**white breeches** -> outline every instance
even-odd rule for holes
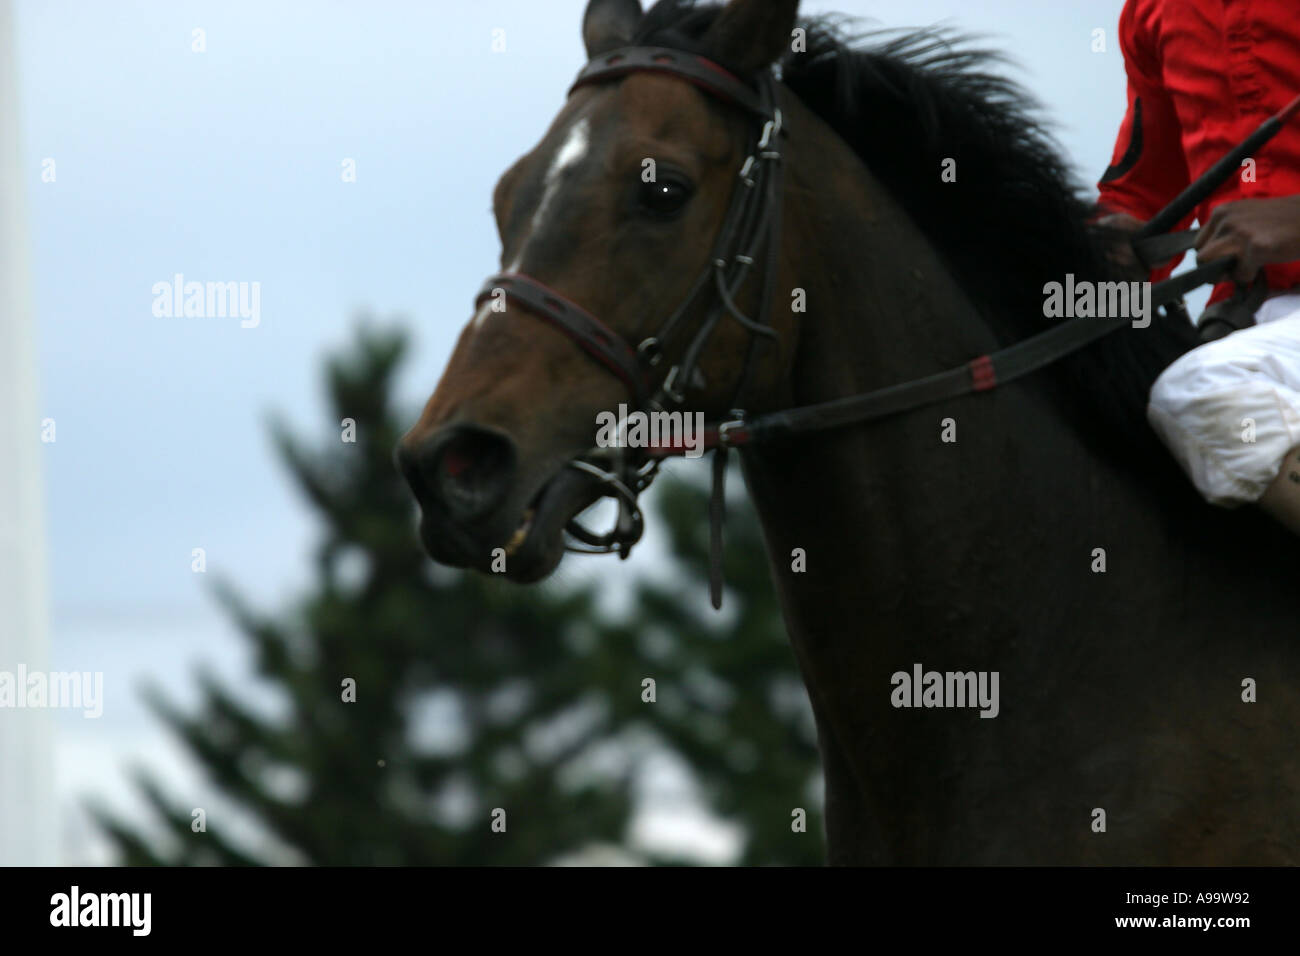
[[[1256,314],[1256,325],[1189,351],[1168,367],[1152,386],[1148,408],[1148,420],[1208,502],[1229,507],[1257,501],[1276,477],[1286,454],[1300,444],[1300,292],[1267,300]]]

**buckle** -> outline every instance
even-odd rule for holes
[[[745,412],[734,408],[730,413],[735,418],[721,423],[717,426],[718,442],[719,447],[732,447],[731,432],[745,427],[746,423],[744,418]]]
[[[658,337],[651,336],[640,342],[636,348],[636,355],[650,367],[656,367],[662,359],[662,349]]]
[[[775,107],[773,118],[765,123],[758,145],[758,150],[766,150],[769,146],[773,137],[781,133],[783,124],[783,117],[780,109]]]
[[[674,365],[669,371],[661,387],[662,391],[669,399],[675,403],[680,404],[684,402],[686,397],[683,391],[676,391],[674,388],[678,376],[680,372],[680,366]]]
[[[746,159],[739,173],[740,178],[748,188],[753,188],[756,182],[751,173],[756,161],[755,155],[751,154]]]

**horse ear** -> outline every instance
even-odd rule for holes
[[[712,58],[743,74],[753,73],[775,62],[790,48],[792,32],[796,23],[798,0],[731,0],[717,17],[704,38],[704,43]]]
[[[643,15],[639,0],[590,0],[584,14],[582,31],[588,57],[592,59],[617,48],[628,45]]]

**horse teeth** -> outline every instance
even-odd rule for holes
[[[521,523],[504,547],[505,557],[512,557],[526,539],[529,531],[534,514],[534,510],[530,508],[525,513]]]

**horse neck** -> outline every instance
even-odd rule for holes
[[[777,287],[804,287],[809,308],[799,319],[798,344],[782,401],[796,407],[859,394],[952,368],[995,349],[995,339],[929,242],[859,160],[816,116],[798,115],[796,129],[823,135],[802,136],[788,149],[783,274]],[[840,548],[854,532],[870,539],[847,543],[859,558],[893,558],[870,569],[876,582],[900,574],[908,536],[932,531],[933,515],[960,513],[1002,491],[998,468],[986,467],[948,488],[944,460],[960,450],[983,395],[930,407],[879,422],[808,435],[745,456],[747,479],[768,530],[794,542],[823,527]],[[861,575],[863,567],[822,568],[800,580],[805,588],[820,591],[827,574],[849,580]],[[941,442],[941,420],[956,418],[957,444]],[[927,488],[945,487],[945,502],[926,501]],[[811,493],[792,497],[791,489],[803,485]],[[901,505],[924,500],[926,508],[906,509]],[[1003,443],[1020,441],[1020,435],[1006,434]],[[982,427],[980,442],[988,441],[988,429]],[[949,526],[948,535],[960,534],[960,528]]]
[[[1300,554],[1291,538],[1261,515],[1171,504],[1184,478],[1134,467],[1125,449],[1098,450],[1077,431],[1048,370],[1015,383],[872,423],[807,435],[742,454],[747,482],[760,515],[786,622],[817,722],[826,786],[826,819],[831,862],[1139,862],[1186,859],[1202,830],[1161,829],[1169,804],[1164,781],[1177,779],[1177,800],[1221,811],[1220,773],[1236,799],[1240,780],[1261,780],[1249,797],[1259,820],[1271,818],[1288,778],[1253,778],[1253,741],[1267,737],[1279,753],[1291,744],[1295,719],[1250,723],[1234,693],[1236,675],[1267,674],[1289,687],[1300,673],[1294,626]],[[769,395],[774,403],[800,405],[857,394],[963,364],[995,346],[935,251],[857,159],[818,119],[790,105],[796,137],[789,148],[781,288],[804,287],[807,301],[784,394]],[[998,671],[1003,718],[893,708],[891,675],[919,664],[927,671]],[[1078,801],[1080,781],[1134,810],[1148,825],[1105,852],[1088,827],[1061,826],[1060,809]],[[1146,797],[1132,789],[1138,767],[1149,768]],[[1109,556],[1109,573],[1095,573],[1098,548]],[[944,419],[952,419],[956,442],[943,442]]]
[[[844,817],[865,828],[921,810],[935,787],[881,786],[906,766],[922,781],[961,760],[960,741],[945,736],[954,721],[912,721],[902,734],[889,706],[890,675],[918,663],[944,669],[997,669],[1014,643],[1037,624],[1046,604],[1023,599],[1027,568],[1049,581],[1070,579],[1086,566],[1090,509],[1064,514],[1057,496],[1070,482],[1101,483],[1113,478],[1062,420],[1057,409],[1027,387],[1019,385],[906,413],[884,421],[805,436],[744,455],[745,478],[760,514],[788,627],[818,721],[830,797],[854,793],[860,809]],[[807,302],[789,386],[791,404],[801,405],[857,394],[960,365],[994,348],[994,340],[927,240],[848,149],[820,143],[818,149],[789,153],[784,285],[806,287]],[[1137,498],[1121,489],[1106,505],[1142,534],[1148,521]],[[1035,488],[1007,488],[1007,477],[1032,475]],[[1063,555],[1058,542],[1079,535],[1079,554]],[[864,841],[883,848],[893,836],[884,829]],[[944,419],[952,419],[956,442],[943,442]],[[807,570],[795,570],[801,550]]]

